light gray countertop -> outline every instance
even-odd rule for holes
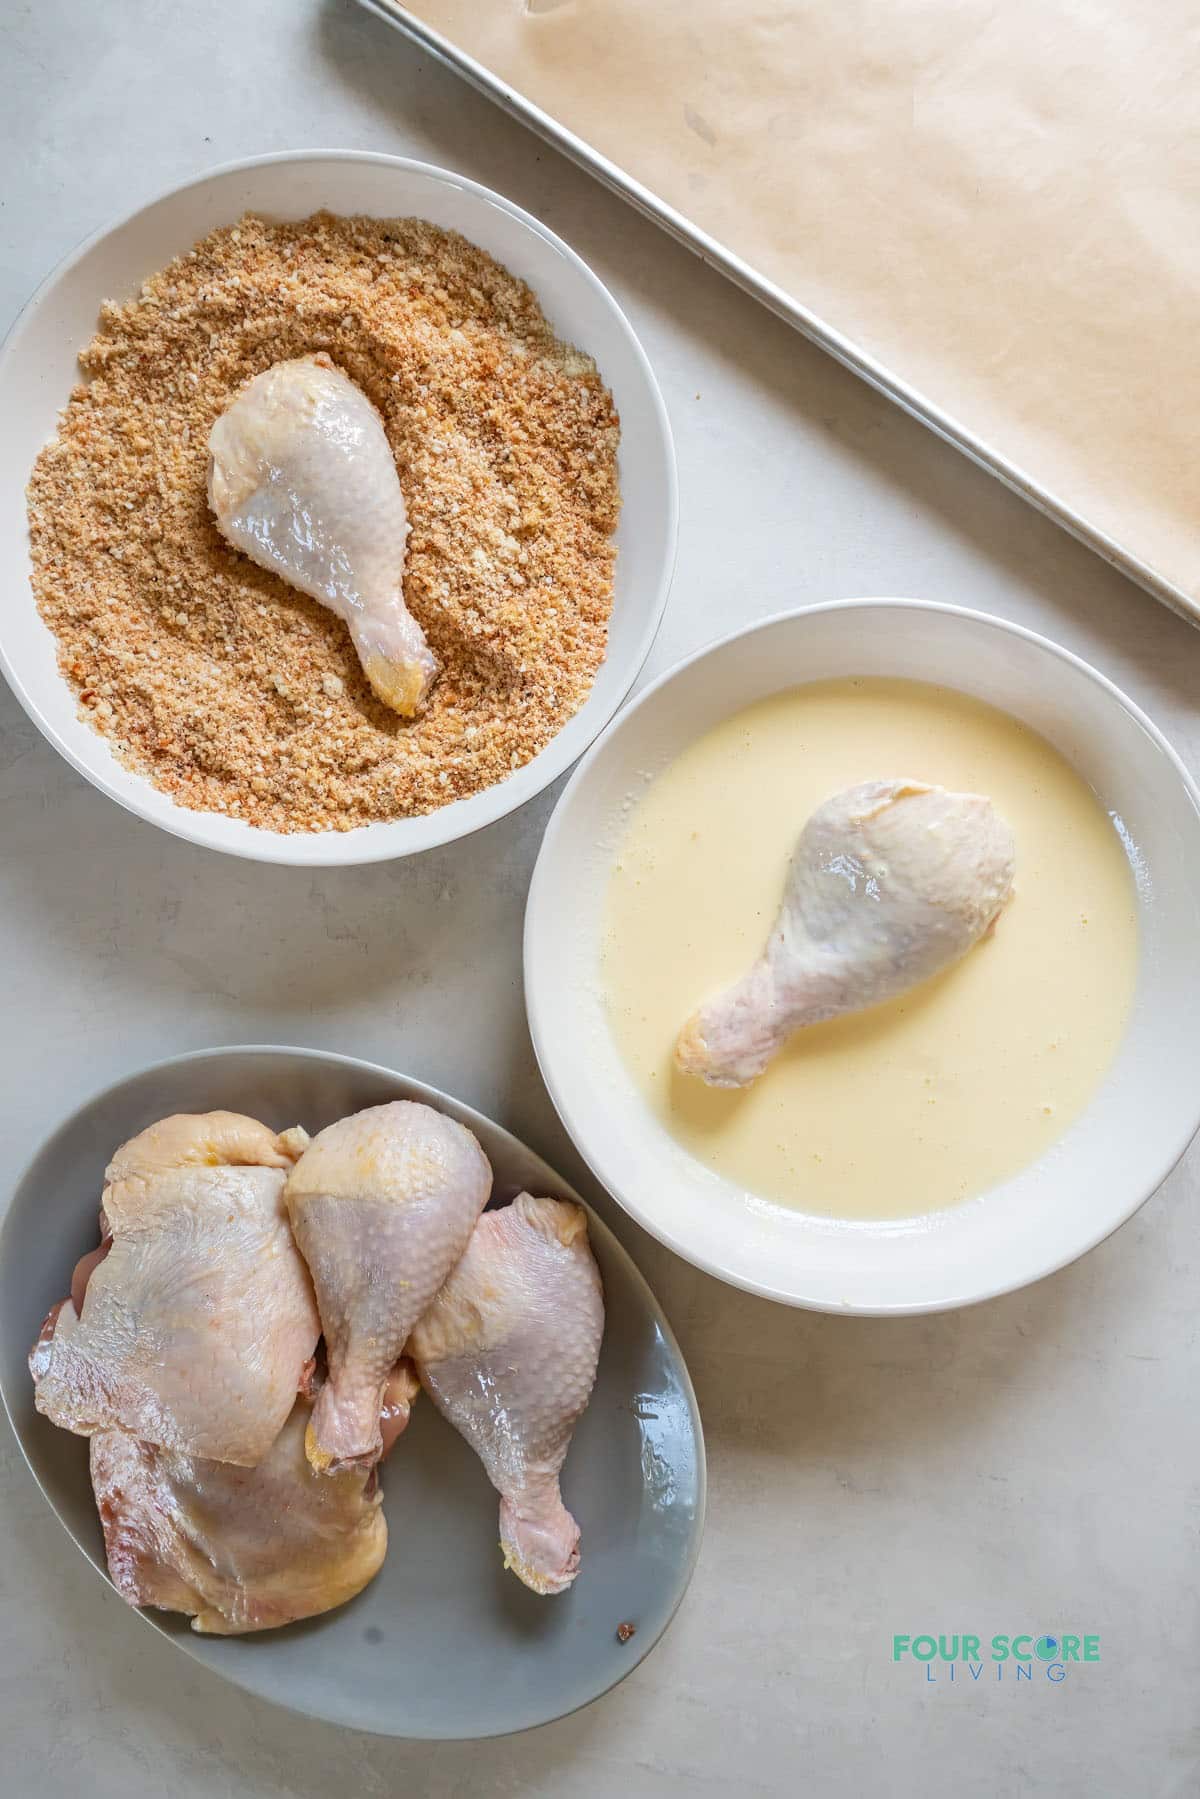
[[[1082,1263],[1018,1296],[955,1315],[892,1323],[797,1314],[724,1288],[662,1250],[606,1205],[677,1327],[699,1391],[711,1459],[708,1533],[691,1593],[662,1646],[623,1687],[573,1719],[496,1744],[420,1746],[352,1736],[265,1708],[166,1650],[78,1558],[36,1491],[6,1430],[0,1442],[0,1720],[6,1793],[122,1799],[357,1793],[600,1795],[782,1794],[1191,1795],[1200,1790],[1196,1589],[1200,1526],[1196,1227],[1200,1161],[1194,1152],[1137,1218]],[[842,371],[348,0],[215,0],[191,9],[152,0],[36,0],[0,17],[4,192],[0,207],[0,324],[6,323],[53,262],[102,221],[207,164],[274,148],[359,147],[419,155],[495,185],[569,239],[625,305],[661,378],[678,442],[682,503],[679,574],[646,678],[735,624],[808,599],[898,593],[965,602],[1041,629],[1098,665],[1134,696],[1200,770],[1200,637]],[[119,1072],[182,1049],[242,1040],[309,1043],[379,1059],[453,1091],[517,1131],[594,1195],[538,1080],[521,1005],[520,941],[524,891],[554,793],[467,842],[404,864],[320,873],[254,866],[199,852],[123,814],[58,761],[5,690],[0,692],[0,952],[8,993],[0,1094],[7,1160],[20,1167],[63,1112]],[[890,1658],[893,1632],[1098,1632],[1103,1658],[1061,1682],[934,1684]]]

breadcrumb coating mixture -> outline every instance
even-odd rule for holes
[[[541,751],[585,700],[605,654],[619,506],[617,411],[591,359],[556,339],[530,290],[479,248],[426,222],[318,215],[297,224],[271,224],[252,215],[207,237],[122,305],[106,304],[57,435],[37,460],[28,490],[35,597],[82,712],[125,762],[185,806],[228,814],[278,832],[338,830],[427,812],[498,782]],[[228,546],[206,503],[207,434],[240,385],[275,362],[324,350],[380,410],[412,522],[403,592],[443,668],[423,716],[406,722],[374,698],[341,620]]]

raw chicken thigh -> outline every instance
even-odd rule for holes
[[[332,1125],[317,1135],[288,1178],[287,1200],[295,1236],[313,1274],[330,1371],[313,1412],[307,1450],[315,1468],[378,1460],[382,1446],[380,1421],[385,1385],[412,1329],[463,1252],[492,1187],[492,1169],[471,1132],[423,1104],[401,1101],[366,1110]]]
[[[209,501],[222,534],[237,548],[337,614],[346,622],[367,678],[380,700],[407,718],[419,712],[438,668],[419,625],[405,607],[402,584],[409,525],[395,462],[378,412],[360,389],[322,354],[278,363],[248,382],[210,431]]]
[[[263,1461],[251,1469],[152,1447],[119,1430],[99,1430],[90,1441],[92,1482],[104,1532],[110,1577],[130,1604],[188,1613],[196,1632],[229,1635],[275,1627],[337,1607],[361,1591],[379,1569],[386,1550],[387,1530],[374,1471],[350,1470],[328,1477],[312,1471],[303,1448],[310,1406],[299,1399]]]
[[[500,1536],[506,1564],[536,1593],[559,1593],[571,1584],[579,1568],[579,1527],[562,1500],[558,1478],[576,1425],[593,1387],[604,1324],[601,1278],[588,1243],[586,1217],[579,1205],[522,1194],[506,1207],[483,1215],[459,1264],[413,1332],[408,1348],[423,1383],[436,1405],[475,1450],[500,1498]]]
[[[889,1000],[956,963],[989,930],[1011,893],[1015,856],[1012,833],[987,798],[901,780],[867,782],[834,796],[814,813],[801,833],[788,873],[782,907],[762,955],[746,976],[698,1010],[682,1029],[675,1051],[680,1068],[718,1087],[742,1087],[758,1077],[794,1030]]]
[[[294,1134],[279,1138],[254,1119],[227,1112],[169,1118],[143,1132],[118,1150],[107,1170],[101,1216],[102,1250],[82,1259],[70,1297],[53,1309],[30,1356],[37,1408],[55,1423],[85,1436],[116,1427],[150,1444],[252,1468],[265,1456],[289,1415],[317,1343],[320,1327],[308,1272],[293,1240],[282,1195]]]

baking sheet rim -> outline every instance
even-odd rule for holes
[[[1115,539],[1097,527],[856,344],[700,228],[538,106],[394,0],[359,0],[360,4],[375,13],[668,232],[675,239],[905,411],[1192,624],[1200,625],[1200,599],[1185,592]]]

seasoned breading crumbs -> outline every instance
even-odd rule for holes
[[[271,225],[252,215],[213,233],[121,305],[107,304],[56,438],[39,456],[28,489],[35,597],[84,714],[125,761],[186,807],[222,812],[280,832],[331,830],[427,812],[496,783],[538,754],[585,700],[605,653],[618,509],[618,415],[592,361],[555,338],[530,290],[480,249],[423,221],[338,218],[322,212],[299,224]],[[403,592],[443,668],[423,716],[407,722],[375,700],[341,620],[225,544],[206,504],[207,440],[211,425],[243,383],[275,362],[323,349],[380,409],[412,522]]]

